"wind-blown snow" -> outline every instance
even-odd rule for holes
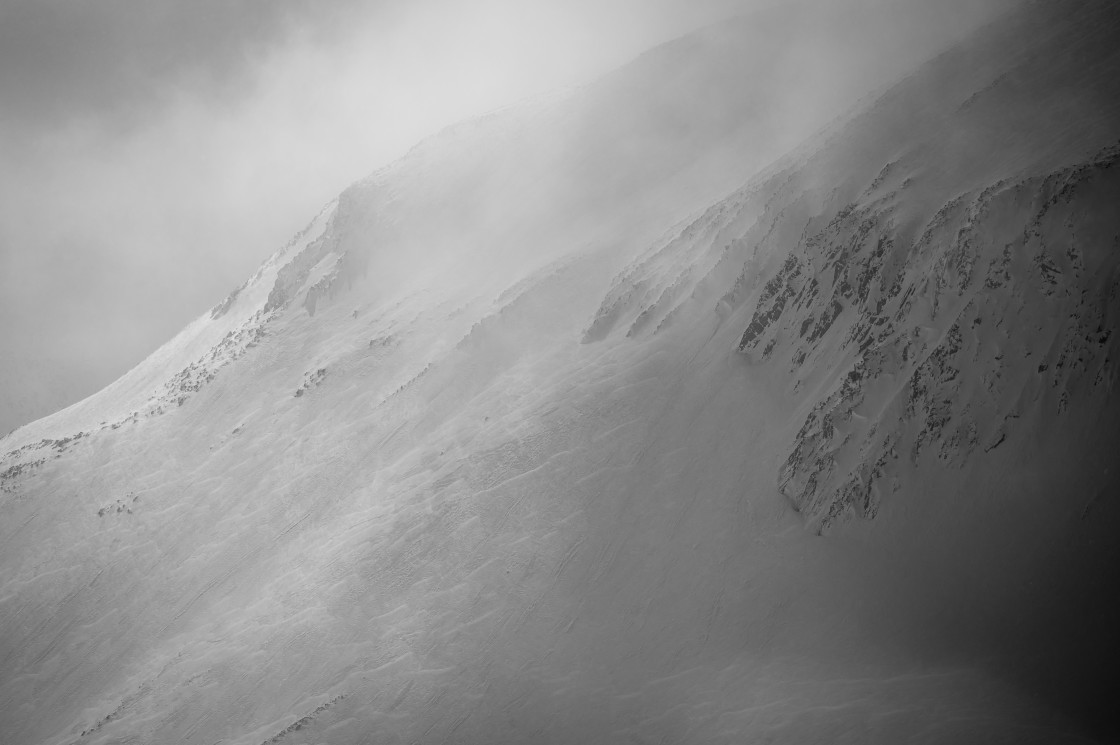
[[[758,133],[729,125],[711,143],[604,181],[598,158],[619,133],[561,141],[573,150],[543,148],[571,123],[562,103],[450,130],[344,194],[239,290],[103,393],[0,439],[0,740],[31,743],[608,742],[1086,742],[1107,698],[1087,663],[1113,660],[1116,485],[1115,319],[1117,311],[1116,126],[1120,61],[1109,43],[1119,21],[1110,3],[1088,1],[1056,11],[1036,5],[949,53],[728,194],[709,166]],[[576,162],[540,198],[513,199],[542,177]],[[478,216],[508,199],[523,211]],[[1037,103],[1059,98],[1071,119]],[[399,259],[410,251],[428,259],[420,269]]]

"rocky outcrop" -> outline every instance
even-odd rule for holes
[[[264,307],[266,313],[286,307],[305,285],[315,267],[331,252],[334,243],[325,235],[309,245],[280,270]]]
[[[1041,177],[999,183],[946,204],[913,244],[896,233],[888,215],[870,208],[843,214],[792,253],[766,284],[740,344],[741,351],[787,366],[793,380],[806,380],[805,360],[826,357],[838,367],[835,379],[809,411],[778,477],[781,490],[809,520],[823,529],[845,515],[874,516],[882,498],[898,487],[896,462],[905,457],[916,467],[932,459],[955,469],[1017,437],[1019,420],[1029,419],[1034,429],[1075,404],[1112,393],[1117,369],[1111,341],[1120,310],[1120,215],[1105,205],[1120,194],[1120,149],[1112,148],[1085,163]],[[843,341],[825,348],[824,332]]]
[[[848,121],[839,121],[805,149],[793,152],[682,229],[619,275],[584,334],[584,342],[657,334],[688,314],[695,329],[733,323],[740,357],[773,379],[794,412],[789,452],[775,475],[778,486],[811,525],[822,530],[848,516],[873,517],[908,477],[934,469],[963,469],[1001,449],[1022,447],[1024,434],[1049,431],[1058,418],[1113,405],[1120,242],[1118,158],[1120,91],[1114,83],[1120,59],[1110,35],[1120,19],[1113,4],[1087,0],[1068,7],[1036,3],[952,56],[940,58]],[[1039,39],[1035,55],[991,52],[1016,48],[1027,37]]]

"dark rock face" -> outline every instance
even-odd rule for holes
[[[1109,343],[1120,309],[1120,258],[1114,248],[1120,238],[1120,215],[1104,206],[1105,194],[1120,195],[1120,151],[1112,147],[1089,161],[1045,176],[999,183],[945,204],[919,239],[910,244],[894,230],[890,214],[868,207],[842,216],[796,249],[764,287],[739,350],[784,364],[796,380],[806,360],[826,354],[847,364],[806,417],[778,478],[782,490],[808,519],[824,527],[843,515],[874,516],[880,500],[897,486],[892,463],[905,456],[916,466],[926,457],[957,468],[981,451],[991,451],[1016,436],[1016,422],[1028,415],[1033,423],[1068,411],[1072,402],[1110,394],[1116,375],[1115,354]],[[843,340],[836,349],[821,350],[825,331]]]
[[[901,206],[919,200],[920,181],[903,175],[890,162],[855,202],[830,210],[839,195],[797,194],[798,180],[780,173],[705,214],[659,250],[619,277],[583,339],[596,342],[621,325],[631,337],[660,331],[689,307],[714,308],[721,319],[748,314],[737,348],[750,362],[777,367],[807,412],[776,479],[780,488],[807,520],[821,531],[845,516],[875,517],[882,500],[899,488],[899,461],[915,468],[928,460],[953,469],[1066,412],[1077,402],[1089,407],[1113,394],[1117,356],[1110,345],[1118,315],[1120,218],[1107,204],[1120,193],[1120,148],[1110,147],[1080,163],[1045,174],[1011,178],[968,190],[934,210],[920,231]],[[767,205],[752,210],[751,200],[771,189]]]
[[[1100,75],[1084,72],[1089,59],[1100,69],[1120,70],[1120,57],[1108,40],[1120,17],[1108,3],[1086,1],[1063,9],[1040,3],[898,86],[858,116],[826,133],[814,148],[792,154],[725,201],[713,207],[619,277],[583,339],[595,342],[624,327],[630,337],[663,332],[687,313],[714,313],[720,322],[742,323],[736,348],[752,366],[765,366],[786,382],[800,426],[776,478],[781,490],[812,526],[822,530],[847,515],[871,517],[899,486],[902,471],[929,466],[957,469],[1080,408],[1090,412],[1112,399],[1116,376],[1115,353],[1110,344],[1117,319],[1119,220],[1116,211],[1120,89]],[[1004,55],[1009,36],[1036,39],[1038,56]]]
[[[264,312],[267,313],[287,306],[299,290],[304,287],[313,269],[334,249],[332,242],[325,235],[306,247],[289,263],[281,269],[264,307]],[[309,300],[311,313],[314,313],[314,302]]]

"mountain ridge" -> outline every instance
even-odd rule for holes
[[[549,189],[564,214],[536,218],[515,145],[486,181],[474,182],[489,150],[440,156],[444,141],[346,192],[241,287],[126,377],[88,403],[4,438],[0,498],[0,693],[3,737],[40,743],[169,742],[555,742],[805,740],[1090,742],[1108,732],[1107,664],[1114,659],[1115,476],[1102,470],[1117,436],[1111,327],[1115,324],[1115,172],[1117,55],[1108,45],[1118,14],[1106,1],[1086,0],[1076,7],[1038,4],[973,38],[733,190],[711,182],[684,205],[677,198],[710,171],[677,171],[678,152],[648,166],[680,178],[623,199],[608,222],[578,194]],[[472,204],[501,197],[524,213],[474,220]],[[1028,98],[1064,100],[1020,130]],[[645,180],[648,171],[604,180],[599,196]],[[1080,79],[1069,39],[1101,69]],[[529,259],[520,244],[566,220]],[[1036,42],[1026,61],[1000,35]],[[742,144],[735,127],[710,158]],[[980,80],[966,72],[978,58],[994,72]],[[411,275],[396,256],[430,262]],[[608,147],[614,134],[587,145],[593,155]],[[1094,114],[1061,124],[1071,110]]]

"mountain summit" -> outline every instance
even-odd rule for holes
[[[707,31],[658,49],[590,88],[453,127],[345,192],[235,292],[99,395],[0,438],[0,740],[17,743],[701,742],[1089,742],[1109,735],[1107,682],[1117,660],[1118,427],[1116,323],[1120,307],[1120,10],[1105,0],[1026,4],[797,145],[770,131],[765,106],[783,96],[759,70],[768,47],[750,44],[750,24]]]

